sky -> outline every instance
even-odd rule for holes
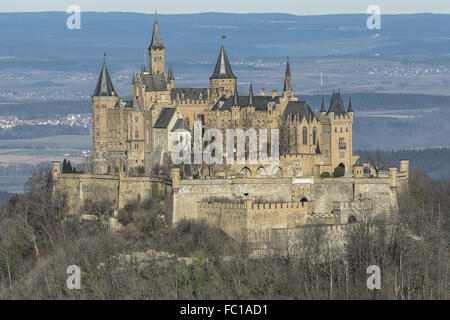
[[[125,12],[153,13],[157,9],[160,14],[194,13],[207,12],[252,13],[288,13],[298,15],[310,15],[356,13],[366,13],[367,8],[371,5],[377,5],[381,10],[381,14],[416,13],[450,13],[450,0],[339,0],[263,0],[125,0],[49,0],[16,0],[12,1],[1,0],[0,12],[24,12],[47,11],[65,11],[69,5],[78,5],[82,11]]]

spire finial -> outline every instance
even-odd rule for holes
[[[104,53],[103,60],[104,63],[106,63],[106,55],[108,54]]]
[[[222,47],[224,43],[224,40],[226,37],[227,36],[223,35],[221,37],[221,43]]]

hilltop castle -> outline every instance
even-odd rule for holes
[[[71,213],[78,213],[85,199],[106,198],[119,210],[128,202],[151,196],[166,200],[170,212],[167,218],[172,226],[182,219],[203,219],[233,236],[254,243],[265,243],[274,237],[274,233],[314,224],[341,226],[358,220],[360,212],[369,210],[375,214],[390,214],[397,209],[397,188],[405,185],[408,178],[409,161],[403,159],[399,166],[381,172],[371,164],[361,162],[352,149],[352,130],[354,115],[351,99],[346,106],[339,92],[333,92],[328,105],[323,98],[320,111],[316,113],[306,101],[300,101],[293,91],[289,57],[286,62],[283,91],[280,95],[275,89],[267,96],[263,88],[255,95],[251,82],[246,95],[240,95],[237,89],[237,78],[233,71],[222,41],[217,61],[210,77],[208,88],[180,88],[175,86],[174,70],[170,65],[166,73],[165,50],[157,17],[155,16],[152,39],[149,48],[149,69],[133,75],[130,100],[120,98],[115,90],[105,60],[92,98],[93,158],[93,173],[79,174],[61,174],[59,161],[53,165],[55,191],[67,193]],[[203,132],[211,128],[223,130],[239,128],[246,129],[280,129],[280,158],[276,167],[269,167],[245,159],[245,163],[217,166],[214,170],[201,168],[196,177],[171,165],[165,179],[155,173],[155,169],[170,163],[170,154],[174,146],[171,142],[172,134],[180,131],[193,132],[195,122],[200,122]]]
[[[282,162],[279,167],[271,168],[272,172],[267,172],[266,168],[257,164],[231,167],[224,175],[232,175],[241,174],[249,177],[271,175],[291,177],[318,176],[324,172],[332,173],[337,166],[343,167],[347,175],[358,174],[362,169],[358,162],[358,157],[352,155],[352,138],[353,110],[351,101],[345,106],[339,92],[334,91],[327,109],[324,99],[318,115],[313,111],[307,101],[300,101],[294,94],[289,59],[287,59],[283,92],[279,95],[275,90],[268,96],[262,88],[257,96],[251,83],[247,95],[239,95],[237,88],[237,78],[233,72],[223,44],[220,49],[215,67],[210,77],[208,88],[176,88],[173,68],[169,66],[166,74],[165,51],[157,17],[155,17],[152,40],[148,49],[149,55],[149,71],[144,70],[133,76],[131,88],[132,100],[121,99],[115,90],[106,65],[104,62],[92,99],[94,174],[114,174],[119,171],[129,173],[139,170],[149,176],[154,165],[162,165],[167,159],[166,155],[171,151],[170,134],[176,130],[184,129],[192,132],[195,121],[201,121],[203,129],[216,128],[222,130],[237,128],[270,129],[280,128],[282,137]]]

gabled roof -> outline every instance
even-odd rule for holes
[[[178,118],[174,125],[171,131],[171,132],[180,131],[189,131],[189,127],[185,119],[180,118],[179,120]]]
[[[226,54],[223,44],[222,44],[221,48],[216,64],[214,71],[210,78],[211,79],[236,79],[236,77],[233,73],[231,68],[230,63]]]
[[[213,107],[211,110],[214,111],[218,110],[219,111],[231,111],[231,106],[248,107],[249,97],[248,95],[244,96],[234,95],[227,98],[222,96]],[[253,96],[253,105],[256,111],[266,111],[268,110],[267,106],[270,102],[279,103],[279,97],[272,98],[272,96]],[[235,100],[235,99],[237,99],[237,105]]]
[[[175,113],[176,109],[177,108],[163,108],[160,113],[158,118],[153,128],[159,128],[163,129],[167,128],[171,120]]]
[[[117,96],[110,77],[109,74],[108,70],[106,66],[106,62],[104,62],[102,68],[97,84],[96,88],[92,96],[94,97],[107,96]]]
[[[165,78],[163,74],[141,74],[141,79],[142,83],[146,86],[146,91],[166,91],[167,89],[167,84]]]
[[[152,39],[149,49],[164,49],[164,45],[163,44],[159,26],[157,14],[155,12],[155,18],[153,30]]]
[[[310,107],[308,102],[302,101],[289,101],[286,108],[284,112],[285,117],[289,116],[292,120],[296,115],[300,121],[304,118],[306,119],[308,123],[312,121],[315,117],[317,121],[318,120],[317,116],[314,111]]]
[[[330,107],[327,113],[334,112],[335,115],[343,115],[347,113],[345,110],[344,104],[340,94],[340,92],[333,92],[333,94],[330,103]]]

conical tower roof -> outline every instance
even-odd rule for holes
[[[211,79],[236,79],[236,76],[233,74],[230,63],[227,56],[222,42],[221,48],[216,64],[214,71],[210,78]]]
[[[102,68],[97,84],[96,88],[93,94],[93,97],[108,96],[117,96],[110,77],[109,74],[106,64],[105,59],[104,60]]]
[[[149,49],[149,50],[154,49],[164,49],[164,45],[163,44],[159,26],[157,14],[155,11],[155,18],[153,30],[152,39]]]

